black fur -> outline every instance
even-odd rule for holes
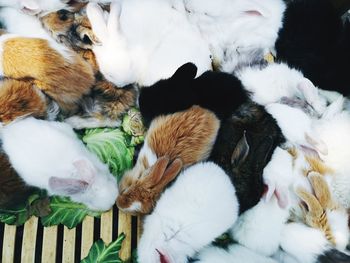
[[[284,16],[283,27],[280,31],[276,46],[277,60],[288,63],[289,65],[298,69],[318,87],[324,89],[337,91],[347,96],[350,94],[350,76],[349,72],[350,66],[350,27],[348,22],[343,26],[341,18],[337,16],[336,12],[329,0],[295,0],[289,2]]]
[[[146,124],[149,124],[153,118],[159,115],[172,113],[187,109],[194,105],[199,105],[212,111],[221,119],[228,118],[243,102],[247,101],[247,95],[240,81],[234,76],[230,74],[219,72],[208,71],[196,78],[197,69],[195,65],[191,63],[187,63],[180,67],[171,78],[165,80],[161,80],[149,87],[142,87],[139,98],[139,107]]]
[[[342,252],[335,249],[333,249],[328,251],[322,255],[318,257],[317,262],[320,263],[349,263],[350,261],[350,256],[345,254]]]
[[[240,207],[240,213],[242,213],[258,203],[264,191],[264,184],[262,176],[263,169],[270,160],[273,152],[277,146],[284,142],[285,140],[279,127],[271,115],[262,107],[250,102],[248,102],[240,107],[231,117],[222,123],[221,127],[209,160],[213,161],[223,168],[227,174],[229,174],[235,187]],[[231,156],[245,132],[249,147],[249,151],[244,161],[234,168],[231,162]]]

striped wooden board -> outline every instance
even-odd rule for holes
[[[38,262],[53,263],[60,262],[69,263],[77,262],[86,257],[93,243],[101,237],[106,244],[117,239],[118,235],[123,232],[126,234],[120,254],[122,259],[125,260],[131,257],[132,250],[136,248],[140,233],[140,219],[120,212],[116,207],[105,213],[99,218],[86,217],[84,221],[75,228],[70,230],[62,225],[44,228],[36,217],[30,218],[24,226],[19,227],[0,224],[0,262],[5,263],[21,262],[26,263]]]

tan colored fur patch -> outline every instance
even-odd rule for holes
[[[310,166],[310,171],[308,172],[314,171],[312,172],[316,172],[322,175],[329,174],[335,173],[334,172],[334,170],[329,167],[321,160],[317,158],[309,156],[306,156],[305,158],[307,162],[308,162]]]
[[[73,112],[77,110],[77,102],[81,99],[83,95],[89,93],[92,86],[95,80],[91,66],[87,63],[79,56],[73,52],[70,53],[73,62],[71,63],[58,52],[52,48],[46,40],[31,38],[11,38],[4,43],[3,51],[3,70],[6,77],[17,79],[30,79],[42,90],[49,96],[56,101],[64,112]]]
[[[209,155],[216,138],[220,123],[216,116],[211,112],[198,106],[194,106],[188,110],[181,112],[156,118],[152,123],[148,131],[146,138],[150,148],[158,157],[167,156],[172,160],[179,157],[183,162],[185,166],[187,166],[202,160],[206,159]]]
[[[46,113],[47,107],[45,98],[40,93],[30,82],[13,80],[4,80],[0,85],[0,121],[6,124],[18,118],[28,116],[32,116],[40,118],[46,117]]]

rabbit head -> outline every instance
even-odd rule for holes
[[[129,176],[125,174],[119,185],[120,194],[117,199],[117,204],[118,208],[129,213],[147,214],[151,212],[155,205],[162,191],[170,182],[174,180],[182,168],[182,162],[180,159],[176,159],[168,166],[170,160],[166,157],[160,157],[153,166],[149,167],[147,160],[141,165],[144,167],[134,167],[140,172],[138,176],[134,176],[136,170],[132,171],[133,176]]]
[[[116,179],[109,173],[108,168],[103,165],[94,165],[90,160],[84,159],[74,161],[73,165],[74,169],[72,172],[71,177],[49,177],[49,190],[50,194],[69,196],[73,201],[83,203],[93,210],[101,211],[105,211],[111,208],[115,202],[118,194],[118,189]]]

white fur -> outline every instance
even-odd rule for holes
[[[212,246],[206,247],[205,249],[201,250],[199,254],[196,258],[198,258],[197,263],[238,263],[279,263],[274,259],[263,256],[243,246],[236,244],[229,246],[227,250],[220,248]]]
[[[348,225],[348,219],[349,217],[347,211],[344,209],[340,208],[335,210],[327,211],[327,216],[330,227],[336,243],[336,248],[340,250],[345,250],[348,244],[350,236],[350,231]]]
[[[66,3],[69,2],[66,0],[0,0],[0,6],[10,7],[15,8],[22,11],[24,13],[31,15],[36,15],[40,13],[47,13],[57,11],[68,7]]]
[[[284,2],[280,0],[252,0],[248,1],[244,0],[184,0],[184,8],[191,23],[198,26],[202,35],[206,40],[210,46],[214,61],[220,65],[221,70],[232,73],[239,64],[248,64],[254,60],[257,53],[261,53],[260,60],[267,52],[272,51],[277,38],[278,32],[282,25],[282,19],[285,6]],[[179,1],[173,0],[170,2],[177,2]]]
[[[2,132],[3,146],[4,150],[8,155],[12,165],[22,178],[27,184],[46,189],[50,195],[57,194],[63,194],[71,197],[73,201],[85,203],[89,208],[96,210],[108,210],[114,203],[118,194],[118,190],[115,178],[109,172],[107,166],[102,163],[98,158],[87,150],[84,145],[77,137],[70,126],[63,123],[42,121],[31,118],[26,119],[14,122],[4,127]],[[67,179],[82,180],[88,183],[88,188],[84,191],[74,194],[65,194],[65,191],[59,192],[51,186],[49,182],[53,177]],[[67,189],[71,186],[67,184]]]
[[[198,75],[211,68],[210,52],[208,47],[201,37],[198,29],[190,25],[185,16],[185,15],[173,9],[166,1],[154,0],[143,1],[133,0],[122,1],[112,4],[111,11],[108,18],[107,24],[104,19],[104,14],[100,8],[94,3],[90,3],[87,8],[87,14],[90,20],[94,32],[101,42],[101,45],[94,46],[93,50],[96,56],[101,71],[107,79],[119,86],[124,86],[131,83],[136,82],[143,85],[150,85],[162,78],[168,78],[173,75],[177,68],[188,62],[193,62],[198,68]]]
[[[303,99],[311,105],[317,113],[322,114],[325,108],[326,103],[326,99],[319,94],[319,90],[307,79],[303,75],[300,71],[293,69],[282,63],[269,64],[267,67],[261,69],[258,67],[247,67],[240,71],[236,75],[241,81],[246,90],[252,93],[251,98],[259,104],[263,105],[278,102],[284,97],[291,98],[298,97]]]
[[[286,252],[296,258],[299,262],[306,263],[315,263],[318,256],[323,254],[328,248],[328,242],[325,237],[323,232],[317,229],[311,228],[299,223],[291,223],[286,225],[282,232],[281,244],[281,248]]]
[[[227,230],[234,223],[237,218],[238,210],[238,204],[234,188],[229,178],[222,169],[213,163],[199,163],[185,170],[178,177],[174,184],[163,193],[152,214],[146,217],[144,223],[144,232],[141,238],[138,248],[138,259],[140,263],[156,263],[161,261],[156,249],[166,256],[172,262],[180,263],[186,262],[186,258],[192,256],[201,249]]]
[[[141,203],[137,201],[138,202],[133,202],[130,206],[130,207],[123,209],[123,212],[130,212],[134,213],[140,211],[140,210],[142,206],[142,204]],[[127,192],[126,190],[125,192]]]
[[[289,213],[287,209],[281,209],[277,203],[277,199],[274,197],[266,203],[263,199],[254,207],[248,210],[240,216],[231,231],[233,237],[237,242],[246,247],[265,256],[271,256],[276,252],[279,246],[281,236],[281,232],[288,217]]]

